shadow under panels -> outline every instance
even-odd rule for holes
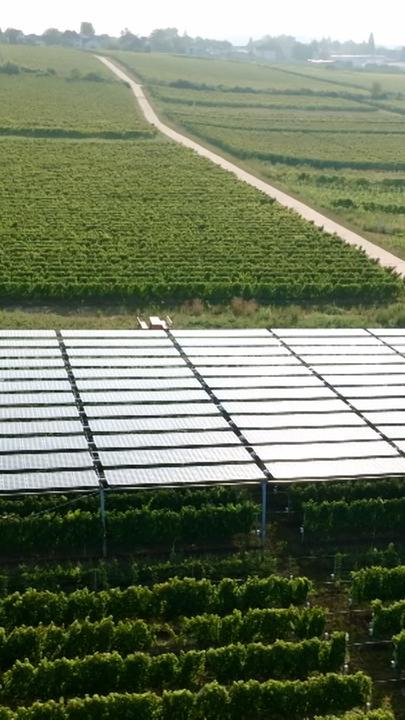
[[[249,453],[166,333],[135,332],[122,334],[118,332],[106,335],[94,333],[86,338],[63,331],[63,339],[107,482],[112,487],[126,486],[173,485],[205,483],[257,482],[264,479],[264,475],[259,469]],[[88,367],[92,367],[92,373],[88,374]]]
[[[87,442],[56,335],[53,331],[0,331],[0,492],[31,491],[46,491],[62,489],[96,488],[98,484]]]

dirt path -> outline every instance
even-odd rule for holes
[[[297,212],[301,217],[313,223],[327,232],[338,236],[349,244],[361,247],[370,258],[378,259],[383,266],[393,268],[400,274],[405,277],[405,261],[388,252],[359,235],[285,193],[279,190],[217,154],[161,122],[148,100],[145,96],[141,85],[137,83],[127,74],[110,60],[102,56],[96,56],[105,65],[119,78],[129,84],[147,121],[172,140],[193,150],[201,156],[208,159],[225,170],[232,173],[239,179],[245,182],[274,199],[282,205]]]

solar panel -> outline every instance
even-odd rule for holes
[[[0,455],[0,472],[46,470],[59,469],[82,468],[91,468],[92,464],[91,455],[87,452],[65,452],[59,453],[55,452],[51,453],[38,454],[32,453],[24,455],[23,453],[7,455]]]
[[[379,328],[381,329],[370,329],[370,332],[377,336],[383,337],[385,339],[386,336],[401,336],[405,337],[405,329],[401,328],[389,328],[385,329]]]
[[[97,435],[96,440],[97,448],[102,449],[125,448],[142,448],[199,446],[212,445],[240,445],[240,441],[234,432],[225,430],[224,431],[192,432],[184,432],[152,433],[104,435]]]
[[[307,337],[315,337],[319,336],[324,337],[365,336],[369,336],[365,329],[360,329],[347,328],[333,329],[329,328],[323,329],[303,329],[275,328],[277,329],[272,329],[275,335],[282,337],[298,337],[302,336]]]
[[[320,386],[316,388],[311,387],[307,388],[252,388],[246,389],[238,388],[234,390],[226,389],[220,389],[215,391],[216,396],[222,401],[233,400],[257,400],[304,399],[327,398],[336,399],[336,394],[328,388]]]
[[[266,329],[218,329],[216,330],[173,330],[172,335],[176,338],[194,338],[198,337],[207,338],[252,337],[272,337]]]
[[[13,435],[60,434],[64,435],[83,432],[83,428],[80,420],[63,421],[55,420],[38,421],[33,420],[29,422],[0,422],[0,436],[7,435]]]
[[[347,365],[354,365],[358,364],[363,365],[369,364],[374,365],[403,363],[403,358],[393,352],[390,354],[372,354],[368,355],[364,354],[360,355],[351,354],[343,355],[333,354],[329,355],[305,355],[300,353],[300,357],[312,366],[332,364],[331,366],[340,364]],[[386,348],[386,352],[389,353],[389,352]]]
[[[20,437],[0,437],[0,453],[27,452],[44,452],[68,450],[87,450],[88,446],[84,435],[62,435],[58,436]]]
[[[248,358],[252,356],[257,356],[263,359],[269,356],[273,357],[282,358],[286,356],[290,356],[290,352],[281,346],[243,347],[245,346],[233,347],[228,347],[224,346],[218,347],[202,347],[196,348],[183,345],[183,351],[191,357],[198,349],[199,355],[207,358],[220,356],[223,357],[241,357]]]
[[[206,403],[192,403],[154,404],[111,405],[86,405],[86,412],[89,417],[98,418],[109,417],[140,417],[188,415],[204,415],[217,414],[219,411],[213,403],[208,402]]]
[[[55,348],[59,353],[59,347],[57,339],[24,339],[8,338],[0,337],[0,353],[3,353],[3,350],[9,348]]]
[[[405,440],[405,429],[402,424],[398,425],[389,425],[385,424],[380,426],[380,430],[391,440]]]
[[[262,415],[268,413],[274,414],[277,413],[327,413],[343,411],[347,410],[347,405],[342,401],[338,399],[326,400],[321,399],[309,401],[303,400],[285,401],[239,402],[227,401],[223,403],[225,410],[231,414],[236,413],[242,414],[251,413]]]
[[[23,420],[34,419],[32,420],[48,418],[50,419],[54,418],[58,419],[65,418],[75,418],[79,416],[78,410],[75,405],[66,405],[60,406],[47,406],[25,407],[0,407],[0,421],[18,419]]]
[[[400,361],[404,359],[405,351],[405,345],[400,345],[399,343],[395,343],[395,346],[392,342],[390,346],[396,352],[399,357]]]
[[[146,468],[106,470],[105,475],[109,486],[131,486],[186,485],[227,483],[238,482],[259,482],[264,480],[265,476],[253,462],[248,464],[191,466],[187,467]]]
[[[19,357],[6,359],[0,358],[0,369],[9,369],[14,368],[18,369],[25,368],[64,368],[64,362],[62,357],[46,358],[40,359],[21,357]]]
[[[264,445],[259,445],[253,447],[260,459],[266,462],[284,461],[330,459],[367,458],[390,456],[398,456],[398,454],[392,446],[387,442],[383,440],[372,441],[333,443],[323,443]]]
[[[196,378],[191,377],[171,378],[118,379],[106,378],[102,380],[84,380],[78,379],[77,382],[78,389],[82,391],[106,390],[110,391],[123,390],[144,390],[159,391],[171,389],[201,389],[201,384]]]
[[[377,426],[386,425],[399,425],[397,424],[403,425],[405,422],[405,411],[383,411],[369,412],[364,412],[364,417],[370,422]],[[384,431],[384,428],[381,429]]]
[[[180,465],[191,464],[249,462],[250,456],[247,450],[241,444],[240,446],[224,447],[178,448],[162,449],[158,450],[154,449],[145,449],[109,451],[99,450],[99,456],[101,461],[105,467],[130,466],[141,465],[145,466],[160,465]],[[0,458],[0,468],[1,466],[1,456]]]
[[[152,338],[146,339],[142,338],[138,339],[114,338],[82,339],[65,339],[65,346],[70,353],[73,348],[87,348],[90,350],[104,348],[123,348],[127,349],[131,352],[133,348],[141,349],[145,349],[173,348],[173,344],[170,339],[163,337],[161,338]]]
[[[321,356],[331,356],[333,357],[337,355],[354,356],[369,356],[377,355],[382,356],[390,354],[390,350],[384,345],[375,343],[374,345],[360,346],[334,345],[336,346],[325,345],[324,347],[319,345],[314,345],[300,346],[296,351],[300,357]]]
[[[286,376],[291,377],[298,377],[298,376],[310,378],[314,377],[311,371],[297,361],[296,364],[288,363],[287,367],[280,365],[256,365],[232,367],[221,367],[202,365],[197,366],[199,373],[204,377],[215,377],[222,376],[227,378],[242,377],[268,377],[273,378]]]
[[[186,367],[185,363],[180,355],[177,357],[170,358],[166,357],[158,357],[154,358],[148,357],[141,358],[135,357],[91,357],[70,357],[70,363],[73,368],[82,367],[88,367],[92,368],[101,367],[110,367],[114,368],[121,367],[134,367],[138,369],[152,367],[158,368],[163,367],[175,366]]]
[[[379,386],[405,385],[405,374],[391,373],[393,374],[356,375],[324,375],[325,380],[334,386],[338,388],[340,393],[342,386],[350,389],[356,392],[362,387],[364,387],[364,391],[367,391],[365,386],[371,386],[368,390],[368,392],[374,392],[374,389]],[[388,387],[387,389],[391,392]]]
[[[189,355],[189,359],[196,367],[208,365],[219,366],[223,365],[227,366],[238,365],[243,366],[268,364],[266,365],[297,366],[301,365],[300,361],[293,356],[285,355],[267,356],[247,356],[243,355],[239,356],[219,356],[215,357],[205,356],[195,356]]]
[[[237,337],[233,336],[213,337],[205,335],[200,337],[190,337],[179,339],[179,342],[183,348],[189,348],[224,347],[235,347],[244,348],[252,346],[263,347],[267,347],[271,346],[276,347],[282,347],[279,340],[272,337],[268,334],[267,336],[259,336],[255,337],[251,336],[247,336]]]
[[[72,471],[59,471],[56,473],[26,473],[0,474],[0,492],[14,492],[31,490],[45,492],[53,490],[68,489],[73,490],[89,488],[90,489],[97,489],[99,485],[98,477],[93,470],[79,471],[74,470]]]
[[[68,380],[29,380],[23,381],[16,378],[14,381],[6,381],[0,376],[0,396],[6,393],[30,393],[34,392],[39,393],[54,392],[58,393],[65,392],[65,393],[69,392],[72,400],[71,386]]]
[[[170,417],[136,418],[114,420],[116,419],[94,419],[90,420],[90,426],[93,433],[138,433],[161,432],[196,430],[204,431],[209,430],[218,430],[229,429],[229,425],[222,415],[218,414],[216,415],[206,416]]]
[[[61,334],[64,339],[69,338],[148,338],[166,338],[167,336],[166,332],[162,330],[121,330],[99,329],[92,330],[62,330]]]
[[[208,401],[209,397],[208,393],[201,389],[196,390],[169,390],[131,391],[119,392],[121,391],[105,392],[82,392],[81,396],[84,403],[102,403],[106,404],[123,403],[167,403],[171,402],[176,403],[192,403],[198,401]]]
[[[352,412],[340,412],[338,413],[305,413],[262,415],[246,415],[240,414],[231,416],[233,421],[240,429],[249,428],[255,428],[259,429],[266,428],[302,428],[339,426],[343,427],[361,425],[365,424],[361,417]]]
[[[156,347],[147,347],[143,348],[137,347],[130,347],[110,348],[106,347],[92,348],[68,348],[68,354],[70,358],[76,358],[80,357],[87,358],[104,357],[114,358],[127,356],[131,358],[144,357],[181,357],[179,353],[175,347],[171,346],[166,348]]]
[[[390,350],[384,343],[363,329],[313,330],[280,329],[273,334],[263,329],[236,330],[176,331],[173,335],[247,439],[281,482],[299,471],[298,479],[369,476],[405,473],[405,459],[360,417],[360,412],[405,448],[405,329],[383,337],[400,351]],[[64,342],[95,440],[105,464],[145,465],[134,470],[111,471],[114,483],[150,485],[172,483],[259,481],[264,478],[247,451],[165,331],[64,331]],[[21,477],[63,475],[63,468],[73,469],[88,468],[96,488],[98,480],[55,332],[32,334],[21,331],[0,332],[0,486]],[[236,474],[241,466],[252,469],[253,477],[242,477]],[[359,410],[355,412],[328,386],[327,382]],[[404,466],[397,470],[383,464],[400,460]],[[207,468],[217,474],[207,476]],[[39,483],[39,490],[49,489]],[[285,338],[286,348],[278,337]]]
[[[379,345],[381,344],[379,340],[369,335],[361,336],[346,336],[348,337],[321,335],[323,336],[302,336],[290,338],[286,341],[289,347],[293,347],[298,349],[302,346],[306,346],[310,345],[319,347],[320,346],[336,347],[345,346],[364,346]]]
[[[308,480],[321,478],[342,479],[353,477],[371,477],[401,475],[405,475],[405,459],[400,457],[386,458],[347,459],[324,461],[312,461],[273,463],[265,464],[276,480]]]
[[[353,364],[331,365],[321,364],[313,365],[314,369],[320,374],[326,377],[332,375],[360,375],[363,377],[374,376],[379,383],[377,375],[396,374],[405,374],[405,364],[397,364],[391,363],[389,364],[377,363],[375,364]]]
[[[405,396],[405,385],[400,385],[396,386],[390,385],[367,385],[365,386],[340,386],[338,389],[340,393],[352,401],[361,398],[370,398],[384,397],[400,399],[401,397]]]
[[[54,381],[67,379],[68,375],[64,367],[59,368],[45,369],[26,369],[0,370],[0,382],[15,381],[25,381],[23,380],[31,381],[35,380],[40,381],[47,381],[49,380]]]
[[[11,347],[1,347],[1,358],[34,358],[40,357],[47,358],[62,358],[58,346],[52,348],[44,347],[46,348],[34,347],[30,348],[24,347],[19,348]]]
[[[354,427],[320,427],[307,429],[307,428],[255,430],[245,430],[244,435],[249,443],[253,445],[277,443],[279,444],[294,443],[336,443],[345,445],[346,441],[379,440],[381,436],[368,425]],[[259,449],[257,451],[260,456]]]
[[[138,379],[149,378],[153,379],[164,378],[194,378],[193,372],[185,365],[178,367],[153,367],[149,368],[141,367],[124,368],[118,367],[107,368],[99,367],[84,367],[86,368],[79,367],[75,368],[75,379],[81,378],[107,379],[116,379],[123,378]]]
[[[8,405],[12,406],[23,405],[52,405],[56,404],[61,405],[74,403],[74,397],[72,392],[58,393],[46,393],[42,392],[27,394],[29,393],[6,393],[0,392],[0,406],[4,406]]]
[[[399,397],[393,398],[387,397],[389,398],[355,399],[351,401],[353,405],[361,411],[380,410],[393,410],[397,409],[401,410],[405,410],[405,397]]]
[[[209,377],[209,385],[219,396],[218,390],[236,391],[237,387],[245,389],[250,388],[284,388],[291,389],[295,388],[299,389],[324,388],[324,383],[314,375],[304,376],[260,376],[228,377]]]
[[[20,329],[16,330],[0,330],[0,337],[5,338],[56,338],[56,334],[54,330],[31,330]]]

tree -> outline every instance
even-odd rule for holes
[[[178,48],[180,37],[176,28],[168,28],[164,29],[157,29],[152,32],[150,36],[150,43],[152,51],[161,52],[174,52],[178,51]]]
[[[80,38],[79,34],[75,31],[69,30],[65,30],[63,33],[63,39],[62,41],[64,45],[74,46],[78,46],[80,42]]]
[[[371,91],[371,95],[373,99],[377,99],[383,97],[384,93],[381,84],[377,81],[376,81],[372,83]]]
[[[50,28],[45,30],[42,36],[45,44],[50,45],[54,45],[61,44],[63,37],[63,33],[58,30],[59,29],[54,28]]]
[[[368,43],[368,47],[370,54],[374,54],[375,52],[375,42],[374,35],[372,32],[369,37]]]
[[[89,22],[82,22],[80,28],[80,35],[84,36],[85,37],[94,37],[95,35],[95,30],[93,24]]]
[[[22,31],[18,29],[12,28],[7,28],[4,33],[4,37],[6,41],[7,42],[11,44],[17,44],[23,40],[24,36]]]
[[[119,47],[125,50],[140,51],[144,49],[144,45],[143,41],[139,37],[134,34],[127,28],[121,32],[118,42]]]

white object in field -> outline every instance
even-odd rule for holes
[[[150,316],[149,319],[149,328],[152,330],[159,330],[161,329],[166,330],[167,328],[167,323],[158,316]]]

